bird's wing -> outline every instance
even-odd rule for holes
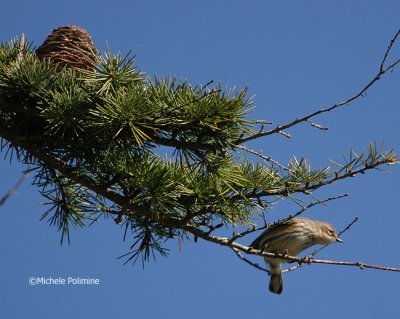
[[[278,234],[283,232],[281,231],[288,227],[289,227],[295,223],[294,219],[290,219],[284,222],[275,223],[273,224],[269,227],[254,240],[249,246],[256,249],[260,249],[264,248],[266,240],[272,237],[274,237],[274,234]]]

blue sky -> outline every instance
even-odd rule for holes
[[[88,30],[98,48],[103,51],[107,42],[113,51],[134,52],[139,68],[151,75],[183,77],[195,84],[214,80],[228,86],[249,87],[250,96],[255,94],[256,110],[249,116],[283,124],[299,116],[346,99],[354,94],[373,77],[389,41],[400,27],[398,15],[400,5],[398,1],[254,1],[112,1],[21,1],[0,0],[0,28],[1,40],[8,40],[23,32],[37,47],[53,29],[61,25],[76,24]],[[241,262],[230,250],[204,242],[184,242],[182,252],[175,241],[170,243],[171,255],[148,264],[145,268],[125,266],[116,258],[127,251],[130,244],[122,242],[123,231],[111,221],[102,221],[91,227],[72,232],[71,246],[59,244],[60,234],[39,219],[45,208],[40,205],[43,201],[28,179],[0,210],[0,233],[1,261],[0,318],[69,318],[73,317],[120,318],[130,317],[147,318],[277,318],[293,316],[297,318],[336,318],[340,317],[393,318],[400,315],[398,303],[400,275],[395,273],[314,264],[285,275],[285,289],[282,295],[273,295],[267,292],[267,275]],[[321,132],[305,124],[291,129],[292,139],[276,136],[248,145],[286,163],[292,155],[306,156],[314,167],[330,165],[329,159],[341,160],[341,151],[365,149],[370,141],[384,142],[387,149],[394,147],[400,153],[399,136],[400,69],[396,69],[370,89],[367,96],[344,108],[318,117],[317,122],[331,129]],[[315,193],[318,198],[348,193],[352,196],[310,210],[305,216],[331,222],[341,230],[357,215],[361,219],[343,238],[346,244],[329,246],[319,257],[336,260],[359,261],[400,267],[399,242],[399,197],[400,168],[392,165],[390,174],[375,171],[334,185]],[[101,279],[99,286],[29,286],[29,277],[89,277]],[[17,180],[23,167],[16,162],[0,161],[0,194],[4,194]],[[274,220],[296,210],[289,202],[276,206],[270,218]],[[252,241],[256,234],[241,240],[245,245]],[[392,52],[400,57],[400,48]]]

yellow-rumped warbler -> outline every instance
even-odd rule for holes
[[[306,218],[293,218],[284,222],[275,224],[267,229],[257,238],[251,243],[251,247],[267,252],[285,254],[291,256],[295,256],[306,249],[317,244],[323,245],[335,242],[343,242],[338,236],[336,230],[331,224],[324,222],[316,221]],[[269,264],[270,277],[269,290],[274,293],[278,294],[282,293],[283,285],[281,269],[281,264],[289,261],[282,258],[274,258],[264,257],[265,261]]]

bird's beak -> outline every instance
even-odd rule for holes
[[[336,242],[343,243],[345,242],[338,237],[336,237]]]

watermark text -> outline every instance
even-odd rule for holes
[[[40,285],[48,285],[52,286],[57,285],[63,286],[64,285],[100,285],[100,279],[98,278],[84,277],[86,278],[80,277],[47,277],[43,276],[39,277],[32,276],[28,280],[29,285],[33,286]]]

